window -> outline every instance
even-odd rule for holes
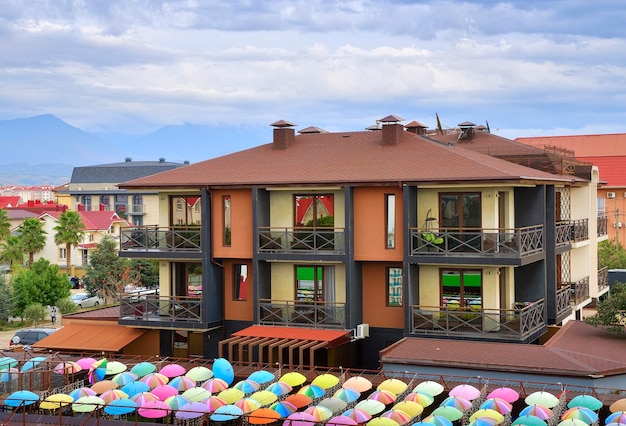
[[[105,211],[109,211],[110,209],[110,199],[109,195],[103,195],[101,196],[101,200],[100,202],[104,208]]]
[[[248,266],[245,264],[234,264],[233,285],[233,300],[243,301],[247,300],[248,274]]]
[[[128,197],[127,195],[115,195],[115,210],[121,218],[126,218],[127,205]]]
[[[605,201],[606,201],[604,197],[600,197],[598,198],[597,199],[597,206],[598,214],[601,215],[605,215],[606,213],[606,205]]]
[[[194,263],[171,263],[172,269],[171,294],[174,296],[185,296],[201,298],[202,296],[202,265]]]
[[[334,195],[330,194],[316,195],[296,195],[294,199],[294,208],[295,216],[294,220],[295,226],[314,227],[334,227]]]
[[[88,236],[88,238],[89,242],[93,242],[94,240],[94,235],[93,233],[89,233]]]
[[[143,216],[137,215],[132,217],[132,221],[135,226],[142,226],[143,224]]]
[[[481,197],[480,193],[449,193],[440,195],[440,217],[442,227],[452,229],[477,228],[481,227]]]
[[[452,310],[460,309],[469,310],[482,310],[482,272],[479,270],[453,269],[442,269],[440,271],[442,306]]]
[[[296,284],[296,300],[305,301],[318,301],[335,302],[335,270],[334,266],[295,266]]]
[[[143,211],[143,199],[142,195],[133,195],[132,202],[132,211],[135,213],[142,213]]]
[[[402,268],[394,267],[388,267],[387,270],[387,306],[394,307],[398,307],[402,306],[403,287],[402,272],[403,272]]]
[[[395,248],[395,194],[385,194],[386,216],[385,214],[386,228],[386,248],[391,249]]]
[[[182,211],[183,207],[183,205],[182,201],[177,201],[176,204],[176,210],[178,211]]]
[[[91,211],[92,207],[92,200],[90,195],[84,195],[82,198],[82,203],[84,206],[85,211]]]
[[[67,257],[67,253],[66,248],[59,248],[59,259],[66,259]]]
[[[231,246],[231,195],[226,195],[222,197],[223,211],[223,230],[224,236],[223,241],[223,245],[228,247]]]
[[[172,196],[170,199],[170,221],[171,225],[194,226],[201,223],[201,216],[202,212],[201,205],[201,197],[197,196],[186,195],[184,196]]]

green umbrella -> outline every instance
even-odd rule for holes
[[[523,416],[519,416],[516,420],[512,422],[512,425],[539,426],[547,426],[547,423],[545,421],[538,417],[533,415],[521,415]]]
[[[212,378],[214,373],[207,367],[203,366],[195,366],[185,373],[185,376],[197,382],[203,382]]]
[[[600,409],[603,407],[603,403],[598,399],[590,395],[578,395],[568,402],[567,407],[570,408],[578,407],[578,406],[587,408],[595,411]]]
[[[431,413],[434,415],[443,417],[453,422],[462,418],[463,416],[463,412],[456,408],[449,406],[441,406],[437,408]]]

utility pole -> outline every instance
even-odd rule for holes
[[[621,223],[619,219],[622,214],[620,212],[619,208],[616,208],[614,212],[615,217],[616,229],[616,242],[619,247],[619,234],[621,226]]]

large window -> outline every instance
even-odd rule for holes
[[[84,195],[82,198],[82,203],[84,206],[84,210],[87,211],[91,211],[92,209],[92,199],[90,195]]]
[[[386,224],[386,248],[391,249],[395,248],[395,194],[385,194],[386,212],[386,218],[385,216]]]
[[[187,296],[200,298],[202,295],[202,265],[194,263],[172,263],[172,287],[171,291],[173,296]]]
[[[142,213],[143,211],[143,199],[142,195],[133,195],[132,202],[132,211],[135,213]]]
[[[330,194],[313,194],[311,195],[296,195],[294,201],[295,221],[295,226],[314,227],[334,227],[334,195]]]
[[[248,266],[245,264],[234,264],[233,285],[233,299],[242,301],[247,300],[248,282]]]
[[[457,269],[440,269],[441,289],[441,301],[442,305],[452,310],[462,309],[475,310],[480,310],[482,307],[482,270]]]
[[[402,272],[403,272],[402,268],[394,267],[388,267],[387,270],[387,306],[396,307],[402,306],[403,282]]]
[[[115,210],[121,217],[125,218],[127,209],[128,195],[115,195]]]
[[[481,228],[481,199],[480,193],[444,193],[440,195],[440,225],[444,228],[452,229]]]
[[[171,196],[170,209],[171,216],[170,223],[173,225],[184,226],[197,225],[201,225],[201,197],[197,196]]]
[[[100,202],[103,207],[105,211],[107,211],[111,210],[110,205],[110,199],[109,195],[102,195],[100,199]]]
[[[318,301],[335,302],[335,270],[334,266],[295,266],[296,284],[296,300],[305,301]]]

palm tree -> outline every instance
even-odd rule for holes
[[[68,211],[61,214],[54,229],[55,233],[54,240],[57,245],[65,244],[66,248],[66,266],[68,275],[70,274],[71,262],[71,247],[79,244],[82,240],[84,233],[85,226],[79,213],[74,211]]]
[[[34,262],[34,254],[42,250],[45,246],[47,233],[43,228],[43,222],[37,218],[27,218],[21,225],[18,230],[21,243],[24,249],[29,254],[29,268]]]
[[[24,249],[22,246],[20,238],[17,236],[8,236],[0,245],[0,262],[5,262],[9,264],[11,268],[15,264],[22,265],[24,260]]]
[[[10,230],[11,224],[9,220],[8,212],[4,209],[0,209],[0,240],[5,240],[11,235]]]

